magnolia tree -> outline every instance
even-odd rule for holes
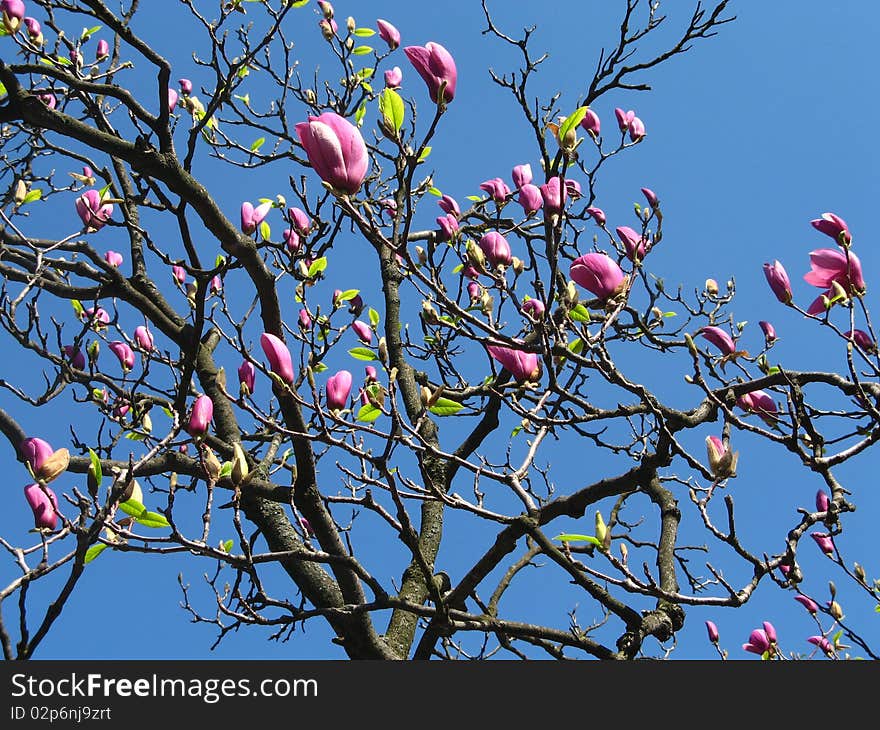
[[[600,172],[651,143],[644,120],[604,99],[647,89],[645,73],[703,41],[732,19],[725,0],[667,19],[654,1],[621,0],[619,32],[588,74],[546,99],[532,93],[544,58],[529,29],[511,34],[483,4],[486,41],[517,55],[519,67],[490,73],[487,86],[513,98],[531,142],[510,150],[509,168],[475,175],[468,197],[442,191],[446,152],[433,144],[456,108],[456,87],[486,72],[461,66],[439,36],[420,45],[402,37],[392,18],[345,17],[328,2],[233,0],[211,7],[185,0],[162,9],[193,53],[172,66],[142,34],[138,0],[4,0],[0,50],[3,204],[0,214],[0,322],[7,347],[28,367],[4,367],[0,428],[18,464],[7,473],[5,569],[0,587],[0,642],[7,660],[34,657],[90,570],[149,554],[180,576],[181,617],[214,624],[219,642],[231,631],[259,625],[285,641],[321,622],[349,658],[414,659],[498,656],[621,659],[668,656],[691,611],[703,611],[691,626],[725,658],[878,658],[868,639],[846,621],[832,580],[849,582],[873,609],[878,583],[839,544],[862,487],[839,478],[839,470],[880,439],[880,367],[854,237],[840,215],[817,212],[806,280],[819,294],[804,308],[793,300],[790,278],[780,261],[755,261],[780,304],[835,334],[846,357],[841,372],[804,372],[773,365],[774,325],[760,322],[762,348],[742,348],[732,282],[673,288],[651,262],[663,239],[664,206],[649,187],[629,221],[611,221],[601,206]],[[792,454],[821,486],[813,501],[792,492],[784,529],[752,533],[733,485],[745,442]],[[813,618],[813,631],[794,633],[771,614],[748,636],[718,636],[723,617],[769,593],[785,592]],[[676,395],[639,381],[636,362],[674,371]],[[297,54],[301,37],[322,43],[322,64]],[[191,571],[204,574],[210,597],[192,591]],[[218,189],[238,190],[235,207],[219,202]],[[48,416],[70,426],[48,438]],[[265,191],[270,174],[284,186]],[[542,599],[526,602],[521,585]]]

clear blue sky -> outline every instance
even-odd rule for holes
[[[824,211],[835,211],[849,222],[868,282],[868,304],[875,302],[873,280],[880,258],[869,237],[880,186],[873,125],[877,115],[874,48],[861,40],[876,37],[880,20],[866,2],[755,2],[740,0],[729,7],[738,19],[689,51],[642,76],[654,90],[611,94],[594,104],[606,131],[614,128],[614,106],[635,110],[648,127],[645,143],[610,162],[600,180],[598,201],[615,225],[634,225],[633,207],[645,185],[659,194],[665,216],[663,245],[651,254],[651,270],[692,292],[708,277],[737,280],[736,319],[749,321],[743,346],[759,349],[758,319],[772,320],[781,338],[772,355],[790,369],[841,369],[845,361],[838,342],[778,303],[767,288],[760,265],[781,259],[792,278],[795,300],[806,307],[817,292],[803,281],[811,249],[832,245],[808,223]],[[39,652],[40,658],[342,658],[323,625],[316,621],[287,644],[267,641],[269,632],[251,627],[230,636],[212,654],[213,628],[192,624],[180,605],[177,574],[182,571],[203,611],[212,612],[202,575],[215,567],[206,560],[107,554],[91,564],[76,593]],[[462,201],[485,180],[499,175],[509,181],[514,164],[539,161],[510,97],[489,82],[487,68],[509,71],[514,58],[498,41],[480,35],[485,23],[478,2],[410,3],[382,0],[345,4],[334,3],[340,23],[353,11],[360,26],[374,27],[374,18],[387,18],[401,30],[404,46],[439,41],[455,56],[459,74],[457,94],[434,142],[435,185]],[[490,2],[498,25],[515,36],[523,25],[537,24],[532,50],[551,54],[536,80],[535,93],[563,93],[563,107],[573,106],[590,79],[600,46],[612,43],[621,2],[561,0],[552,5]],[[743,533],[754,530],[754,549],[777,550],[799,507],[811,507],[819,483],[790,457],[742,439],[739,476],[730,485]],[[673,658],[712,658],[702,621],[713,618],[734,658],[748,658],[739,647],[763,620],[775,622],[785,651],[808,651],[804,638],[815,631],[802,608],[788,595],[767,583],[749,605],[736,611],[690,611]],[[838,471],[860,509],[846,519],[846,533],[837,543],[876,576],[874,520],[880,501],[869,485],[880,464],[876,448]],[[542,583],[545,567],[508,598],[522,603],[523,615],[565,628],[568,610],[583,605],[582,624],[595,620],[591,607],[557,575]],[[137,28],[156,50],[175,60],[171,79],[188,76],[198,85],[209,81],[186,58],[191,48],[205,49],[196,31],[170,23],[156,10],[144,10]],[[240,200],[285,193],[288,170],[278,166],[241,175],[209,176],[205,184],[235,220]],[[70,399],[55,405],[50,418],[41,411],[19,411],[5,392],[2,406],[20,413],[24,428],[61,446],[69,440],[66,424],[77,417]],[[8,472],[9,504],[0,516],[0,535],[21,540],[30,518],[19,492],[27,476],[8,449],[2,458]],[[304,71],[328,62],[312,2],[299,13],[308,19],[292,30]],[[601,476],[590,454],[573,449],[553,452],[557,489]],[[686,398],[679,370],[646,359],[632,363],[634,373],[661,393]],[[838,580],[847,620],[876,642],[880,635],[872,603],[853,597]],[[442,552],[438,568],[463,566],[467,555],[481,554],[491,536],[461,522],[460,551]],[[805,542],[799,554],[809,579],[805,587],[824,599],[827,574],[818,551]],[[426,110],[424,87],[400,50],[391,58],[404,70],[404,91]],[[692,3],[678,0],[663,3],[671,30],[684,27]],[[33,363],[15,354],[0,366],[0,377],[11,380]],[[339,274],[368,290],[362,271],[339,262]],[[439,212],[428,199],[421,214],[427,226]],[[371,552],[371,571],[383,577],[381,553]],[[589,521],[559,526],[574,531],[592,531]],[[31,601],[46,595],[41,580],[31,590]],[[7,559],[0,563],[0,579],[13,574]],[[231,357],[225,364],[230,376],[239,361]],[[691,443],[701,455],[702,430]],[[288,111],[295,122],[305,115]],[[13,607],[3,606],[7,622]],[[682,507],[692,507],[682,492]]]

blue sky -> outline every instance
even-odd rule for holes
[[[873,280],[880,258],[868,237],[879,191],[877,150],[872,141],[876,108],[873,48],[858,39],[876,37],[880,20],[864,3],[762,2],[732,2],[737,21],[720,28],[719,34],[637,79],[652,85],[651,92],[613,92],[593,105],[607,131],[614,128],[614,106],[635,110],[648,127],[646,141],[610,162],[600,181],[597,202],[615,225],[634,225],[633,202],[642,202],[640,188],[647,185],[659,194],[665,216],[663,245],[651,254],[651,270],[691,292],[708,278],[736,280],[735,319],[749,322],[742,340],[746,348],[760,348],[759,319],[772,320],[781,338],[771,356],[791,369],[840,369],[845,363],[839,341],[778,303],[767,287],[760,265],[779,258],[792,278],[795,300],[805,307],[817,292],[803,281],[809,251],[832,244],[808,224],[826,210],[847,219],[866,274],[869,306],[874,300]],[[212,653],[213,629],[191,623],[179,604],[178,572],[194,587],[191,598],[212,613],[202,574],[214,571],[208,560],[164,559],[106,553],[89,567],[74,597],[41,649],[41,658],[342,658],[323,625],[313,621],[289,643],[268,642],[266,630],[249,628],[231,635]],[[401,30],[404,45],[439,41],[455,56],[459,76],[457,93],[433,143],[434,185],[460,199],[479,193],[479,182],[499,175],[509,181],[513,165],[539,160],[510,96],[489,82],[487,69],[510,70],[515,60],[507,47],[480,34],[485,25],[478,2],[433,4],[374,0],[367,15],[359,4],[334,3],[340,20],[353,11],[360,26],[374,26],[374,18],[387,18]],[[552,14],[531,3],[489,3],[499,27],[516,36],[522,26],[537,24],[532,49],[551,54],[536,78],[535,94],[562,93],[562,107],[573,107],[590,78],[600,46],[613,41],[620,3],[559,1]],[[777,550],[799,507],[811,507],[819,480],[800,470],[791,456],[742,438],[739,475],[730,485],[744,534],[753,529],[755,545]],[[691,610],[674,658],[712,658],[702,621],[714,619],[733,658],[746,658],[739,646],[764,619],[776,623],[785,651],[807,651],[806,636],[816,632],[801,607],[774,586],[763,584],[752,603],[736,611]],[[878,575],[872,516],[880,506],[867,481],[880,464],[877,453],[858,456],[838,472],[860,509],[846,520],[846,533],[838,542],[847,555]],[[569,610],[583,603],[582,624],[595,619],[583,598],[556,575],[545,583],[540,570],[507,598],[515,610],[564,628]],[[285,193],[288,169],[276,168],[222,177],[211,162],[198,163],[209,189],[235,220],[240,200]],[[188,75],[196,84],[208,82],[186,57],[191,48],[204,48],[188,29],[149,9],[137,27],[156,50],[174,60],[173,79]],[[441,553],[440,567],[460,568],[492,538],[470,520],[453,521],[457,539]],[[47,417],[40,411],[21,411],[22,426],[58,445],[68,440],[67,425],[77,414],[69,398]],[[4,459],[14,497],[0,518],[0,535],[22,538],[29,516],[18,492],[25,473],[7,448]],[[687,400],[678,363],[657,363],[645,357],[626,364],[657,391]],[[557,490],[588,472],[597,479],[605,459],[562,448],[551,451]],[[298,12],[309,20],[292,30],[305,71],[328,61],[312,3]],[[872,605],[837,582],[849,622],[876,640],[880,635]],[[804,543],[800,555],[809,580],[805,588],[824,598],[828,574],[815,546]],[[404,71],[404,91],[426,110],[424,87],[400,50],[392,58]],[[336,270],[341,278],[370,290],[355,255]],[[684,26],[690,2],[665,2],[672,31]],[[32,362],[15,354],[0,366],[0,377],[11,381]],[[365,548],[375,570],[385,558],[382,544]],[[439,212],[428,198],[419,216],[428,227]],[[588,522],[561,524],[559,531],[591,531]],[[35,604],[46,595],[42,580],[30,589]],[[701,455],[702,430],[691,442]],[[230,355],[226,370],[232,373],[238,362]],[[8,562],[0,565],[0,578],[10,574]],[[7,393],[2,407],[17,411]],[[53,219],[38,222],[49,231]]]

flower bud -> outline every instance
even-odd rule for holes
[[[233,482],[236,486],[240,486],[247,481],[249,470],[245,453],[240,442],[235,442],[233,449],[233,456],[231,476]]]
[[[711,296],[717,296],[719,292],[719,288],[718,284],[716,280],[712,278],[707,278],[705,284],[705,289],[707,293]]]

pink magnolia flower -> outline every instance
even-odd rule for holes
[[[169,114],[173,113],[179,99],[179,95],[177,91],[173,89],[169,88],[167,91],[167,105]]]
[[[706,437],[707,455],[710,468],[714,476],[719,479],[723,479],[735,475],[738,458],[738,453],[733,453],[718,436],[711,435]]]
[[[566,179],[564,182],[567,194],[574,200],[576,200],[582,196],[582,190],[580,184],[576,180],[570,179]]]
[[[403,78],[403,73],[399,66],[394,66],[393,68],[389,69],[384,72],[384,80],[386,88],[396,89],[401,86]]]
[[[89,189],[76,199],[75,204],[75,208],[85,227],[85,233],[95,232],[101,229],[110,218],[113,212],[113,205],[102,203],[100,193],[94,189]]]
[[[790,281],[786,271],[782,264],[776,259],[773,264],[767,263],[763,265],[764,274],[771,289],[779,301],[785,304],[789,304],[792,299],[792,293]]]
[[[830,534],[821,532],[813,532],[809,534],[825,555],[834,556],[835,548],[833,540]]]
[[[441,45],[434,42],[428,42],[424,47],[414,46],[405,47],[404,52],[415,69],[427,84],[431,100],[437,103],[443,102],[448,103],[452,101],[455,94],[457,82],[457,71],[453,56]]]
[[[529,183],[521,186],[519,192],[518,201],[527,216],[530,216],[542,208],[544,203],[540,188],[533,184]]]
[[[135,357],[132,349],[125,341],[112,341],[108,346],[111,351],[115,354],[121,365],[124,372],[130,371],[134,366]]]
[[[370,326],[364,322],[356,319],[351,325],[352,329],[360,340],[367,345],[371,345],[373,340],[373,332]]]
[[[657,207],[659,200],[657,196],[654,191],[648,188],[644,187],[641,190],[649,205],[653,208]]]
[[[24,17],[25,7],[23,0],[3,0],[0,3],[0,11],[2,11],[2,19],[5,27],[9,34],[16,33],[21,24]]]
[[[180,285],[184,285],[186,282],[186,271],[182,266],[178,265],[172,265],[172,276]]]
[[[112,250],[108,250],[105,254],[104,259],[109,265],[114,267],[118,267],[122,264],[124,260],[122,254]]]
[[[456,234],[460,226],[457,218],[452,214],[447,214],[442,216],[437,217],[436,221],[440,229],[440,233],[438,236],[438,240],[445,241],[451,240]]]
[[[865,353],[872,354],[877,352],[877,345],[871,336],[866,332],[860,329],[852,329],[849,333],[849,338],[857,346],[865,352]]]
[[[147,352],[151,352],[154,348],[154,339],[152,334],[146,325],[140,325],[134,329],[134,340],[139,348]]]
[[[492,199],[498,202],[504,202],[511,193],[510,189],[501,177],[497,177],[480,183],[480,189],[488,193]]]
[[[617,234],[624,246],[628,258],[632,261],[645,259],[646,249],[647,242],[646,238],[629,226],[620,226],[615,229]]]
[[[762,390],[756,390],[741,395],[737,400],[737,405],[746,412],[754,413],[758,415],[767,423],[771,426],[776,420],[777,408],[774,400],[769,394]]]
[[[308,157],[310,164],[321,179],[336,189],[349,194],[357,192],[366,177],[369,161],[367,149],[362,136],[358,128],[339,115],[332,112],[326,112],[318,116],[309,116],[308,122],[298,123],[295,128],[299,139]]]
[[[601,128],[601,121],[598,115],[591,109],[587,109],[586,113],[583,119],[581,120],[580,125],[584,130],[590,133],[595,137],[599,136]]]
[[[815,502],[817,511],[822,512],[827,512],[830,507],[830,497],[821,489],[817,491],[815,498]]]
[[[585,212],[593,218],[595,222],[601,226],[604,226],[606,222],[606,216],[603,210],[597,207],[588,207]]]
[[[209,288],[210,292],[215,295],[219,294],[223,288],[223,284],[222,279],[219,275],[215,275],[211,280]]]
[[[237,370],[240,386],[240,393],[243,395],[250,395],[254,392],[256,377],[256,368],[250,361],[244,360]]]
[[[751,632],[748,642],[741,647],[746,651],[761,656],[771,648],[771,642],[764,629],[756,629]]]
[[[512,255],[509,243],[504,236],[496,231],[491,231],[480,237],[479,246],[492,266],[497,266],[501,265],[508,266],[512,263]]]
[[[401,40],[401,35],[397,28],[389,22],[383,19],[377,19],[377,26],[379,35],[382,40],[386,42],[390,50],[394,50],[399,47]]]
[[[97,44],[95,57],[96,61],[101,61],[109,56],[109,45],[106,39],[100,39]]]
[[[277,375],[284,383],[291,384],[294,380],[294,374],[290,352],[287,347],[281,339],[272,333],[264,332],[261,336],[261,346],[270,364],[271,371]]]
[[[326,385],[326,397],[327,407],[334,411],[344,409],[350,394],[352,385],[352,374],[346,370],[341,370],[334,375],[328,378]]]
[[[765,341],[769,344],[777,339],[777,335],[774,326],[770,322],[766,321],[759,321],[759,325],[765,337]]]
[[[632,142],[638,142],[646,136],[646,129],[642,120],[635,116],[628,125],[629,135]]]
[[[724,330],[716,326],[706,326],[699,329],[699,334],[717,347],[721,351],[723,355],[728,355],[733,354],[736,350],[735,344],[731,336]]]
[[[814,615],[818,612],[818,606],[815,601],[804,595],[799,594],[794,596],[794,600],[798,601],[810,613]]]
[[[555,176],[539,187],[542,197],[545,213],[561,213],[566,203],[568,191],[566,185],[560,185],[560,179]]]
[[[213,402],[209,396],[205,394],[201,394],[195,400],[191,412],[187,428],[188,433],[195,438],[203,436],[207,431],[209,425],[213,417]]]
[[[283,231],[282,237],[288,249],[293,253],[299,250],[301,246],[300,236],[296,230],[288,228]]]
[[[626,111],[620,108],[615,108],[614,112],[620,131],[623,132],[627,130],[631,121],[635,118],[635,114],[634,110]]]
[[[810,221],[811,225],[817,230],[833,238],[838,244],[847,246],[852,243],[852,237],[848,227],[845,221],[834,213],[827,212],[822,214],[820,218],[816,219]]]
[[[305,236],[309,233],[312,227],[312,222],[307,213],[297,207],[290,207],[288,210],[288,216],[294,228],[300,235]]]
[[[86,365],[85,357],[79,348],[71,345],[66,345],[62,348],[65,354],[73,368],[80,370],[84,370]]]
[[[24,491],[25,498],[33,513],[35,526],[36,529],[55,530],[58,522],[58,502],[54,493],[49,487],[34,483],[25,486]]]
[[[863,276],[861,262],[853,252],[848,250],[844,252],[837,249],[818,249],[810,253],[811,271],[804,275],[804,280],[811,285],[827,290],[820,296],[807,309],[808,314],[816,314],[825,310],[825,304],[822,297],[829,299],[834,297],[834,283],[839,284],[849,295],[865,292],[866,286]]]
[[[604,301],[616,294],[623,288],[626,277],[616,262],[604,253],[589,253],[577,258],[570,266],[570,276],[576,283],[589,291],[597,297]]]
[[[461,215],[460,207],[456,200],[451,196],[445,193],[438,201],[438,205],[446,214],[455,216],[457,220]]]
[[[834,656],[835,650],[831,642],[826,637],[819,635],[815,635],[807,638],[807,641],[819,647],[828,657]]]
[[[54,450],[48,442],[38,437],[29,437],[22,441],[19,448],[22,457],[29,466],[34,474],[38,474],[47,460],[52,456]]]
[[[521,307],[521,311],[526,314],[534,320],[539,320],[543,318],[545,311],[545,306],[541,300],[536,298],[530,298],[524,302]]]
[[[86,308],[83,312],[84,320],[92,325],[96,329],[100,329],[110,323],[110,315],[101,307],[93,308]]]
[[[334,9],[332,4],[327,0],[319,0],[318,3],[319,8],[326,19],[332,19],[334,16]]]
[[[475,304],[481,301],[483,292],[483,288],[479,282],[473,280],[468,282],[466,289],[470,300],[471,304]]]
[[[521,189],[523,186],[531,183],[533,179],[533,175],[530,164],[526,163],[515,166],[512,171],[512,179],[516,189]]]
[[[180,92],[185,95],[191,95],[193,88],[192,81],[186,78],[182,78],[178,80]]]
[[[335,36],[338,30],[338,24],[333,18],[322,18],[318,24],[324,38],[329,41]]]
[[[705,623],[707,630],[708,637],[711,643],[717,644],[719,640],[719,634],[716,624],[710,620],[707,620]]]
[[[378,382],[377,372],[375,366],[365,366],[365,380],[368,382]]]
[[[298,318],[299,325],[301,329],[307,331],[311,329],[312,325],[312,320],[307,310],[302,308],[299,313]]]
[[[540,377],[541,371],[540,363],[537,354],[525,352],[526,351],[501,346],[487,345],[487,350],[492,358],[499,362],[514,378],[517,382],[534,381]]]
[[[32,17],[24,17],[23,22],[27,30],[29,38],[35,45],[40,46],[44,43],[44,38],[41,29],[41,25],[38,20]]]
[[[274,204],[270,201],[262,203],[255,208],[252,203],[246,201],[241,204],[240,218],[241,216],[241,231],[247,235],[253,234],[272,208]]]
[[[777,636],[775,628],[770,622],[764,621],[762,624],[765,633],[769,641],[773,644],[777,643]]]

